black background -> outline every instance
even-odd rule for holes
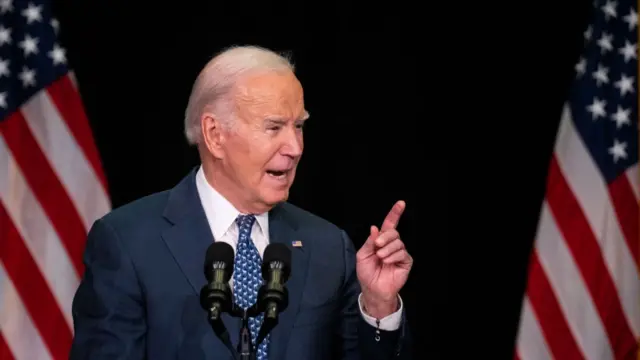
[[[397,199],[408,202],[399,230],[416,263],[403,293],[419,358],[449,359],[488,354],[493,359],[510,359],[526,277],[527,256],[535,230],[547,166],[562,105],[580,48],[589,2],[575,0],[561,3],[419,3],[402,2],[358,3],[347,1],[176,2],[58,1],[55,7],[62,26],[62,39],[75,72],[108,179],[114,208],[147,194],[174,186],[198,161],[196,151],[188,147],[183,135],[183,113],[194,78],[214,53],[231,44],[256,44],[292,53],[311,118],[305,130],[305,151],[290,201],[344,227],[359,248],[372,224],[379,224]]]

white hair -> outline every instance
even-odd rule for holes
[[[226,128],[231,128],[234,116],[231,100],[228,96],[231,90],[240,77],[250,72],[269,70],[270,71],[294,71],[294,66],[288,56],[257,46],[233,46],[224,50],[210,60],[200,72],[193,86],[186,109],[184,122],[185,126],[185,135],[189,144],[198,144],[202,139],[200,118],[205,111],[210,111],[217,116]]]

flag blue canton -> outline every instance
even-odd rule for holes
[[[573,121],[587,148],[607,183],[610,183],[638,161],[637,68],[637,15],[636,2],[628,0],[616,1],[595,1],[592,13],[593,19],[584,34],[585,46],[582,56],[576,66],[576,80],[573,85],[569,100]]]
[[[34,95],[68,72],[65,49],[57,42],[58,21],[53,17],[50,3],[46,1],[0,0],[0,121],[6,120],[8,116],[17,110]]]

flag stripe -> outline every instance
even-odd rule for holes
[[[1,328],[0,330],[0,360],[14,360],[15,358],[11,352],[3,336],[2,335]]]
[[[74,89],[78,90],[77,78],[74,71],[69,71],[67,75],[68,76]],[[79,97],[79,94],[78,95]]]
[[[616,358],[620,359],[636,350],[636,340],[623,312],[620,299],[596,239],[584,214],[581,207],[566,181],[556,157],[553,155],[550,167],[547,193],[548,191],[547,201],[560,230],[581,272],[598,312],[601,317]]]
[[[48,94],[53,91],[49,90],[38,93],[22,106],[22,112],[27,124],[39,146],[46,155],[56,174],[75,206],[84,226],[83,233],[88,230],[95,219],[103,215],[108,211],[109,203],[103,187],[80,148],[70,133],[65,121],[61,117]],[[73,111],[67,111],[67,115],[74,116]],[[77,243],[82,246],[84,237]],[[81,135],[90,136],[90,134],[78,134]]]
[[[563,177],[563,181],[569,182],[569,189],[581,209],[582,217],[586,218],[591,233],[599,235],[594,239],[599,240],[600,248],[607,254],[612,249],[617,249],[626,247],[624,237],[616,236],[614,240],[600,235],[612,231],[620,233],[619,224],[607,222],[607,214],[613,210],[608,187],[603,180],[600,172],[596,167],[574,125],[569,107],[565,105],[558,135],[558,142],[555,153],[555,159],[564,173],[572,176]],[[621,263],[619,258],[607,258],[609,267],[613,267],[617,265],[625,267],[631,267],[638,271],[637,258],[630,256],[624,260],[630,260],[634,263]],[[633,238],[627,241],[635,241]]]
[[[83,109],[84,109],[79,96],[69,76],[64,76],[51,84],[46,93],[40,95],[44,97],[47,92],[50,99],[55,105],[55,110],[51,109],[52,114],[58,113],[60,114],[51,116],[46,123],[59,119],[65,123],[73,137],[87,159],[95,175],[86,178],[96,177],[102,187],[104,193],[102,203],[109,203],[106,194],[108,188],[106,179],[96,145],[95,145],[92,131]],[[57,125],[61,128],[61,124]],[[99,190],[96,190],[99,195]]]
[[[4,264],[0,262],[0,297],[0,331],[15,358],[19,360],[28,359],[47,360],[52,359],[51,355],[42,340],[33,324],[31,316],[24,307],[23,303],[16,290],[13,282],[5,271]],[[63,358],[58,358],[54,360],[60,360]]]
[[[638,202],[628,178],[625,173],[609,185],[609,192],[611,196],[612,203],[615,214],[614,221],[618,221],[622,234],[620,241],[625,241],[627,248],[637,265],[638,257],[637,235],[638,233]]]
[[[13,279],[15,288],[27,310],[30,314],[45,343],[56,359],[61,359],[68,355],[72,339],[72,335],[59,308],[46,283],[9,217],[4,207],[0,205],[0,226],[3,230],[3,240],[0,244],[0,259],[4,265],[7,275]]]
[[[566,320],[562,314],[557,297],[553,291],[539,260],[537,250],[532,253],[529,271],[529,278],[527,290],[527,294],[530,301],[533,312],[537,314],[544,337],[549,347],[550,352],[558,359],[575,360],[580,360],[585,359],[580,348],[579,348]]]
[[[45,278],[70,328],[73,328],[71,308],[74,295],[80,280],[66,251],[38,201],[29,188],[19,168],[7,148],[2,136],[0,136],[0,169],[3,169],[5,176],[0,177],[0,203],[3,203],[8,214],[38,267],[35,271],[39,270]]]
[[[521,326],[521,336],[518,340],[516,359],[527,360],[553,359],[553,357],[549,351],[549,347],[544,337],[541,329],[536,319],[529,300],[527,296],[523,303]]]
[[[20,167],[28,184],[36,196],[58,234],[79,276],[83,271],[82,254],[86,237],[86,232],[81,219],[67,192],[54,171],[51,167],[49,161],[33,137],[21,113],[17,112],[12,114],[8,120],[0,123],[0,134],[3,135],[9,149],[13,154],[16,162]]]
[[[640,199],[640,173],[639,175],[640,170],[637,165],[630,168],[630,169],[626,171],[626,175],[629,183],[637,201],[639,201]]]
[[[578,204],[574,215],[581,217],[575,219],[567,213],[563,212],[572,222],[567,221],[565,231],[574,232],[576,245],[581,242],[579,233],[583,232],[591,234],[589,238],[597,242],[598,247],[591,249],[594,253],[601,253],[605,260],[606,268],[613,280],[615,290],[624,293],[619,296],[625,315],[634,337],[640,334],[640,285],[637,275],[638,271],[638,257],[634,256],[637,252],[630,249],[637,249],[637,235],[627,239],[623,235],[619,220],[616,216],[609,186],[605,184],[599,171],[596,167],[575,128],[569,107],[565,106],[561,120],[558,136],[558,145],[549,171],[554,171],[555,164],[563,173],[572,175],[552,178],[559,173],[551,173],[547,183],[551,189],[555,180],[562,181],[558,188],[565,194],[575,199]],[[548,189],[547,197],[553,196],[553,192]],[[596,273],[604,269],[592,269]],[[583,265],[589,267],[588,260]],[[581,220],[586,220],[588,224],[584,224]],[[560,200],[559,206],[563,206]]]
[[[551,213],[548,203],[544,202],[541,213],[538,234],[536,239],[538,256],[538,260],[543,268],[553,292],[557,296],[558,305],[576,341],[584,354],[600,354],[598,359],[603,360],[615,359],[610,346],[597,340],[607,337],[604,327],[593,302],[590,297],[584,281],[567,245],[562,239],[562,235],[554,218]]]

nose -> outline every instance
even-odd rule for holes
[[[294,158],[296,158],[301,156],[303,149],[303,141],[302,134],[299,130],[294,128],[293,130],[287,131],[287,133],[284,146],[282,148],[282,154]]]

